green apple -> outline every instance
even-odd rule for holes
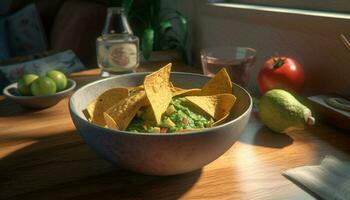
[[[55,94],[56,92],[56,88],[57,88],[55,83],[51,78],[44,76],[42,76],[38,78],[31,84],[30,89],[33,95],[35,96],[48,95]]]
[[[66,89],[67,85],[67,79],[64,73],[61,72],[56,70],[49,70],[51,71],[47,72],[46,76],[52,79],[55,83],[57,87],[57,92],[61,91],[65,89]]]
[[[32,95],[31,91],[30,90],[30,85],[31,85],[33,81],[34,81],[39,77],[35,74],[26,74],[21,77],[22,78],[18,81],[18,85],[17,85],[19,93],[24,96],[28,96]]]

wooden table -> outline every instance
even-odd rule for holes
[[[350,153],[350,135],[322,124],[317,125],[305,131],[294,132],[288,135],[276,134],[271,132],[258,121],[254,113],[249,124],[237,143],[222,156],[202,169],[191,173],[176,176],[164,177],[146,176],[122,170],[99,158],[82,140],[78,135],[69,115],[67,103],[68,99],[63,100],[53,107],[43,110],[29,110],[22,108],[0,95],[0,199],[137,199],[265,199],[314,199],[280,174],[285,170],[296,166],[316,164],[327,154],[344,157]],[[80,85],[98,78],[99,70],[91,70],[77,73],[72,76]],[[180,65],[175,65],[175,71],[199,71]],[[141,71],[154,70],[154,67],[142,67]]]

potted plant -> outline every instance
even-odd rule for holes
[[[153,51],[177,50],[186,64],[191,62],[189,53],[188,42],[188,26],[187,21],[183,15],[175,9],[169,8],[161,8],[161,0],[148,0],[140,2],[133,2],[133,0],[122,0],[121,5],[123,7],[135,34],[140,38],[140,44],[143,58],[148,61],[151,57]],[[140,5],[133,5],[138,4]]]

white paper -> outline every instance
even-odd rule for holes
[[[315,194],[324,199],[331,200],[350,200],[350,160],[340,160],[332,156],[326,156],[323,160],[320,165],[312,166],[306,166],[290,169],[284,172],[283,175],[295,182],[302,185],[311,191]]]

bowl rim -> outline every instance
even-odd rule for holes
[[[76,87],[77,83],[72,79],[67,79],[67,81],[71,83],[71,86],[62,91],[58,92],[54,94],[47,95],[33,96],[20,96],[11,94],[8,90],[13,87],[17,89],[17,82],[10,84],[3,89],[3,94],[8,97],[12,98],[23,99],[27,99],[42,98],[55,96],[67,93],[71,91]]]
[[[114,129],[103,127],[89,122],[78,114],[75,108],[73,108],[73,104],[72,100],[76,92],[77,92],[97,83],[110,80],[111,79],[130,76],[148,75],[153,72],[138,72],[136,73],[119,75],[97,80],[87,84],[75,91],[69,98],[69,102],[68,104],[71,115],[75,115],[76,117],[81,119],[84,123],[99,129],[107,131],[111,133],[115,133],[128,135],[149,136],[166,136],[187,135],[191,135],[200,134],[204,132],[210,132],[221,129],[221,128],[232,124],[245,116],[251,112],[253,105],[253,100],[249,92],[245,89],[237,84],[233,83],[236,87],[238,87],[242,90],[248,95],[249,99],[249,105],[247,109],[240,115],[236,118],[214,127],[206,128],[195,131],[174,132],[172,133],[149,133],[137,132],[125,131]],[[198,76],[210,79],[210,77],[200,74],[184,72],[171,72],[171,74]]]

